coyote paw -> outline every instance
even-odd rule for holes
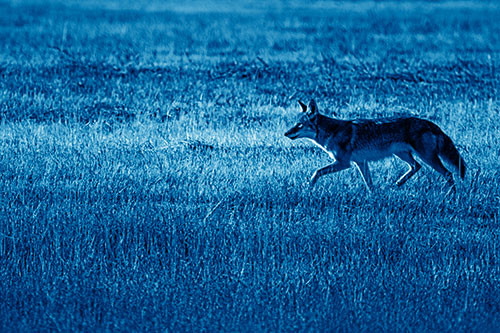
[[[456,185],[453,183],[452,182],[450,186],[450,183],[448,183],[449,188],[445,195],[445,197],[451,197],[456,195],[457,193]]]
[[[310,180],[310,187],[313,187],[317,181],[319,177],[318,177],[316,173],[314,173]]]

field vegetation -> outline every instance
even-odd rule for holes
[[[494,2],[306,2],[212,2],[108,1],[30,2],[0,2],[0,308],[0,331],[66,331],[70,330],[167,331],[462,331],[493,330],[500,327],[500,190],[498,184],[500,164],[500,24],[500,7]],[[322,178],[311,190],[307,181],[315,169],[329,162],[328,157],[308,141],[290,141],[282,134],[293,125],[299,111],[297,99],[307,101],[314,97],[324,114],[345,119],[413,115],[434,121],[454,140],[469,168],[455,195],[446,196],[446,181],[430,168],[424,168],[401,189],[393,185],[407,167],[395,158],[372,164],[376,190],[370,195],[355,169]]]

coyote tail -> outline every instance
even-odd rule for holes
[[[442,158],[447,162],[454,166],[462,179],[464,179],[466,170],[466,166],[465,162],[459,153],[452,141],[447,135],[443,133],[442,141],[440,139],[439,151],[438,155]]]

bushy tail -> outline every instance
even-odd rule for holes
[[[466,171],[466,165],[452,141],[448,136],[443,133],[443,140],[441,140],[439,147],[439,151],[438,155],[442,158],[447,162],[455,167],[461,178],[464,179]]]

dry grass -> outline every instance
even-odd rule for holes
[[[477,330],[497,327],[500,309],[499,190],[498,93],[499,29],[496,19],[500,10],[494,4],[404,3],[403,12],[390,3],[300,4],[285,8],[277,2],[268,7],[245,3],[235,11],[233,5],[177,6],[124,4],[121,8],[112,3],[5,5],[0,16],[3,43],[0,47],[0,291],[1,330],[297,330]],[[315,98],[325,113],[343,118],[414,114],[437,122],[457,143],[470,171],[455,197],[445,198],[444,181],[427,167],[400,190],[392,186],[405,167],[394,159],[373,164],[377,191],[369,196],[354,169],[321,179],[311,192],[306,182],[315,168],[328,162],[327,156],[306,142],[291,142],[282,135],[293,122],[297,111],[296,98]]]

